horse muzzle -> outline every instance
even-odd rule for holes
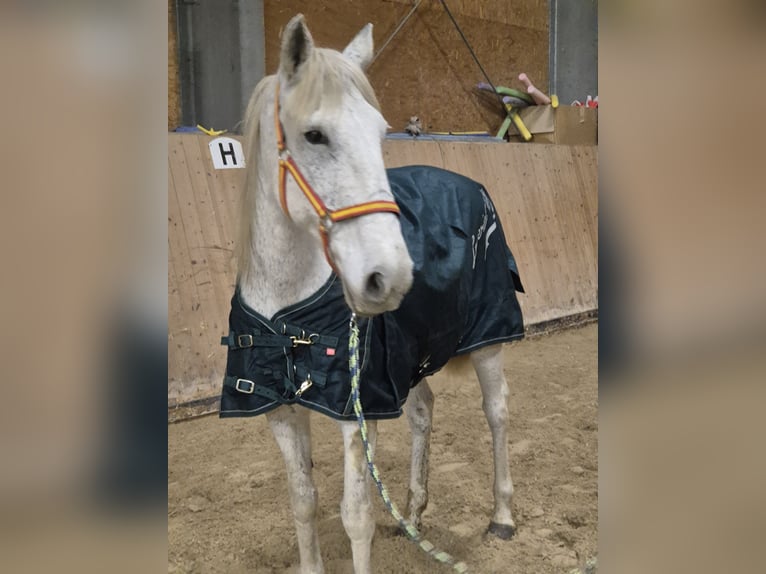
[[[360,281],[344,281],[343,285],[346,301],[352,311],[361,316],[372,316],[397,309],[411,287],[413,278],[411,261],[408,256],[405,261],[401,261],[399,265],[393,268],[376,267],[361,275]]]

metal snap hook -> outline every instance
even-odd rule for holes
[[[313,383],[311,379],[311,375],[309,372],[307,375],[307,379],[302,383],[299,389],[295,392],[296,397],[299,397],[312,386]]]

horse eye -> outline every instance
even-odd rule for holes
[[[327,144],[328,140],[326,136],[320,131],[316,130],[312,130],[305,132],[304,137],[310,143],[314,145],[319,144]]]

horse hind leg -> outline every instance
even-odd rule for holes
[[[411,431],[412,441],[411,470],[407,505],[409,513],[409,520],[416,528],[420,530],[422,515],[428,503],[428,480],[430,445],[434,397],[427,380],[423,380],[410,391],[408,399],[405,405],[405,410]]]
[[[300,574],[322,574],[324,570],[321,557],[316,521],[317,507],[317,492],[312,479],[311,446],[309,411],[301,407],[283,406],[267,413],[267,418],[276,441],[282,453],[287,470],[288,488],[295,522],[300,559]]]
[[[344,463],[344,492],[341,504],[341,516],[344,527],[351,543],[352,555],[355,574],[367,574],[371,572],[370,557],[371,545],[375,529],[375,524],[372,511],[372,502],[367,464],[360,430],[356,421],[344,421],[340,423],[343,435],[345,452]],[[367,435],[371,450],[374,452],[377,426],[375,420],[367,420]]]
[[[515,532],[516,527],[511,512],[513,489],[509,466],[507,433],[508,429],[508,388],[503,371],[501,345],[495,345],[471,352],[471,359],[480,383],[483,399],[483,409],[489,425],[493,441],[494,475],[494,512],[488,531],[502,539],[510,539]]]

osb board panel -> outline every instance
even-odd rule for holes
[[[425,0],[367,72],[380,101],[384,115],[395,130],[401,131],[413,114],[419,116],[425,129],[435,131],[497,130],[504,117],[498,103],[490,94],[478,93],[474,87],[483,77],[439,1]],[[548,8],[545,0],[526,0],[510,3],[505,0],[488,0],[481,2],[466,0],[451,0],[448,5],[494,84],[524,89],[516,78],[521,71],[526,72],[539,88],[546,92],[548,85]],[[329,3],[300,0],[265,0],[264,5],[266,36],[266,70],[273,74],[278,67],[281,30],[293,15],[303,12],[316,44],[341,50],[367,22],[372,22],[375,45],[381,47],[413,4],[401,1],[341,0]]]
[[[597,254],[597,148],[593,146],[463,143],[424,141],[385,141],[383,151],[387,167],[416,164],[434,165],[456,171],[483,183],[495,202],[507,239],[517,259],[527,293],[520,297],[527,325],[598,309]],[[169,405],[217,395],[225,365],[225,348],[219,345],[219,337],[226,333],[229,302],[234,286],[234,267],[232,256],[236,231],[238,196],[244,180],[243,170],[213,170],[208,149],[209,136],[169,133],[169,279]]]
[[[225,349],[219,345],[220,336],[227,331],[228,307],[234,284],[235,269],[232,257],[236,230],[236,208],[245,170],[214,170],[210,157],[207,136],[169,134],[168,167],[169,180],[168,205],[169,276],[168,281],[169,314],[168,337],[169,355],[168,360],[169,404],[186,402],[217,393],[226,359]]]
[[[178,61],[178,44],[175,7],[175,0],[168,0],[168,130],[172,130],[179,126],[181,122],[180,97],[179,62]]]
[[[481,1],[473,0],[448,0],[447,4],[454,17],[460,15],[509,24],[522,24],[527,27],[547,31],[549,19],[548,6],[549,0],[485,0]],[[422,0],[421,6],[443,10],[440,0]],[[412,6],[414,4],[414,0],[383,0]]]

